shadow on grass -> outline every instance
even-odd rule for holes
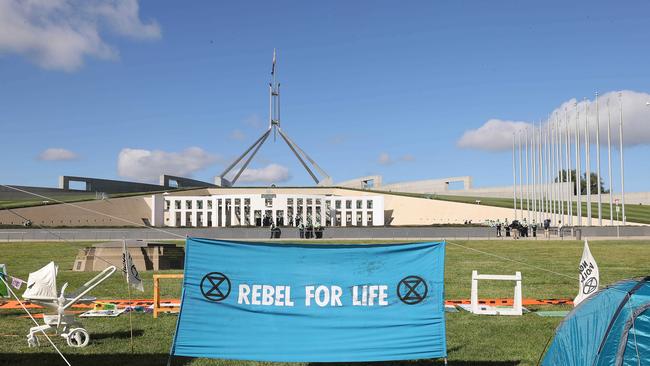
[[[117,332],[103,333],[91,333],[91,340],[112,339],[130,339],[131,335],[130,331],[115,331]],[[144,335],[144,331],[139,329],[133,329],[133,337],[135,338],[140,337]]]
[[[65,356],[72,365],[113,366],[117,365],[126,366],[167,365],[168,354],[131,354],[127,353],[119,354],[114,353],[108,354],[93,354],[89,355],[83,354],[71,354],[69,353]],[[57,353],[0,353],[0,366],[10,366],[61,365],[65,366],[65,363]],[[182,359],[174,358],[173,365],[178,366],[185,365],[191,361],[191,359]]]
[[[67,354],[66,357],[72,365],[112,366],[116,365],[127,366],[166,365],[168,360],[168,354],[142,354],[112,353],[110,354]],[[0,353],[0,366],[65,365],[62,359],[56,353]],[[349,365],[360,366],[427,366],[444,364],[442,360],[416,360],[414,361],[361,362],[357,363],[344,362],[338,363],[309,363],[308,366],[345,366]],[[481,366],[514,366],[519,365],[520,361],[478,361],[450,360],[448,365],[468,366],[472,365]],[[193,358],[175,356],[172,360],[172,366],[181,366],[189,364]],[[274,363],[263,363],[268,366]]]
[[[441,360],[417,360],[415,361],[392,361],[380,362],[340,363],[309,363],[308,366],[344,366],[348,365],[361,366],[420,366],[443,365],[445,361]],[[459,366],[515,366],[521,363],[518,361],[476,361],[454,360],[449,360],[448,365]]]

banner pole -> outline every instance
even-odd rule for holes
[[[134,307],[132,305],[131,287],[129,277],[129,271],[130,269],[127,262],[129,262],[127,256],[131,256],[128,251],[128,247],[125,239],[123,239],[124,250],[123,259],[124,267],[126,278],[128,294],[129,304],[131,308],[129,312],[130,337],[130,342],[131,354],[135,353],[134,352],[133,336],[132,313],[134,311]]]

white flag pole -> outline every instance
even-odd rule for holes
[[[517,136],[518,144],[518,148],[519,170],[519,207],[521,211],[521,219],[523,220],[524,215],[523,206],[523,182],[522,175],[523,177],[522,162],[522,152],[521,135],[521,131],[518,131]]]
[[[517,207],[516,186],[517,186],[516,181],[516,171],[515,150],[515,134],[513,131],[512,148],[512,160],[513,182],[513,200],[514,218],[516,221],[517,217]]]
[[[596,99],[596,150],[597,172],[597,180],[598,210],[598,226],[602,226],[602,204],[601,179],[601,174],[600,151],[600,136],[599,129],[600,131],[599,116],[599,96],[598,92],[595,93]]]
[[[526,183],[525,189],[526,191],[526,201],[527,219],[530,224],[530,213],[530,173],[529,158],[528,127],[525,130],[525,155]]]
[[[608,119],[607,128],[608,153],[608,168],[609,190],[609,204],[610,222],[610,226],[613,226],[613,213],[614,209],[613,204],[613,185],[612,170],[611,147],[611,120],[610,101],[608,97],[607,102]]]
[[[623,136],[623,111],[622,96],[622,92],[619,92],[620,117],[619,130],[620,161],[621,186],[621,190],[622,198],[621,196],[622,208],[622,220],[624,227],[626,224],[625,201],[624,175],[624,159]]]
[[[584,128],[585,136],[585,158],[586,190],[587,198],[586,196],[587,204],[587,226],[591,226],[592,217],[591,196],[591,182],[590,159],[590,142],[588,118],[589,109],[585,97],[585,130]]]
[[[575,109],[575,145],[576,167],[575,185],[576,187],[576,196],[577,222],[578,226],[582,226],[582,201],[581,184],[582,180],[581,163],[580,135],[579,122],[579,111],[577,101],[574,105]]]
[[[569,122],[567,109],[565,106],[565,143],[566,168],[567,180],[565,188],[566,192],[566,196],[568,216],[568,222],[570,226],[573,226],[573,216],[572,197],[571,193],[572,189],[572,179],[571,177],[572,163],[570,145],[571,143],[570,139],[569,126]]]

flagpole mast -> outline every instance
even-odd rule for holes
[[[597,109],[596,116],[596,146],[597,174],[597,183],[598,205],[598,226],[602,226],[602,200],[601,183],[600,185],[601,177],[600,150],[600,136],[599,132],[600,128],[599,119],[599,94],[600,93],[596,92],[596,105]]]
[[[590,141],[588,121],[588,113],[589,109],[585,99],[585,159],[586,189],[587,198],[586,196],[587,204],[587,226],[591,226],[592,217],[591,196],[591,190],[590,151]]]
[[[575,109],[575,144],[576,166],[576,175],[575,184],[576,190],[577,220],[578,226],[582,226],[582,205],[581,182],[581,157],[580,140],[579,117],[579,112],[577,100],[574,105]]]
[[[566,143],[564,146],[564,154],[566,157],[566,172],[567,178],[566,185],[563,187],[566,191],[567,211],[569,222],[569,226],[573,226],[573,197],[571,194],[571,188],[572,190],[571,181],[571,135],[569,135],[569,115],[565,106],[564,108],[564,126]]]
[[[512,145],[512,158],[513,180],[513,197],[514,217],[515,221],[517,218],[517,205],[516,188],[517,184],[516,183],[516,171],[515,150],[515,132],[513,132]]]
[[[528,149],[529,151],[528,136],[528,128],[525,128],[525,155],[526,163],[525,161],[526,177],[526,199],[527,219],[530,224],[530,185],[529,154]]]
[[[523,174],[522,167],[522,154],[521,135],[521,131],[518,131],[517,135],[518,145],[519,170],[519,195],[520,205],[519,205],[521,213],[521,219],[523,220],[524,215],[523,208],[523,195],[522,178]]]
[[[532,195],[533,221],[536,221],[537,204],[536,199],[537,182],[536,165],[536,156],[535,133],[535,127],[533,122],[532,127],[532,133],[530,143],[531,153],[532,185]]]
[[[550,217],[552,212],[551,208],[550,193],[550,171],[551,173],[550,164],[549,133],[550,129],[549,120],[547,119],[544,138],[545,140],[545,145],[544,152],[546,160],[546,174],[545,191],[546,199],[545,197],[546,209],[546,220]]]
[[[556,171],[557,181],[555,190],[556,192],[557,210],[559,217],[559,221],[565,222],[563,218],[564,210],[562,200],[562,194],[561,190],[562,186],[561,179],[562,161],[560,153],[561,140],[560,127],[560,122],[556,113],[555,124],[555,149],[556,167]]]
[[[610,226],[613,226],[613,209],[614,211],[613,202],[613,186],[612,171],[611,148],[611,120],[610,101],[608,97],[607,102],[608,119],[607,128],[608,154],[608,168],[609,190],[609,204],[610,222]]]
[[[549,119],[549,150],[550,172],[549,179],[550,183],[549,190],[550,188],[551,210],[552,224],[554,224],[556,220],[556,213],[555,190],[555,169],[554,128],[554,124],[551,116]]]
[[[537,138],[538,148],[537,154],[539,157],[539,165],[537,169],[539,170],[539,222],[541,225],[544,215],[544,156],[542,152],[544,137],[542,133],[542,121],[540,120],[538,125],[538,129],[539,134]]]
[[[623,111],[622,96],[622,92],[619,92],[620,117],[619,130],[619,138],[620,154],[621,186],[621,190],[622,198],[621,196],[622,206],[622,217],[623,225],[626,226],[625,201],[624,174],[624,159],[623,136]]]

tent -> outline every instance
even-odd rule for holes
[[[650,365],[650,276],[642,279],[624,280],[599,291],[582,302],[568,314],[558,327],[554,338],[541,365],[564,365],[568,366],[589,365],[625,365]]]
[[[9,296],[8,290],[5,284],[5,282],[0,281],[0,298],[7,297]],[[7,282],[9,282],[8,278],[6,275],[6,268],[5,264],[0,264],[0,276],[3,276],[3,279]]]

